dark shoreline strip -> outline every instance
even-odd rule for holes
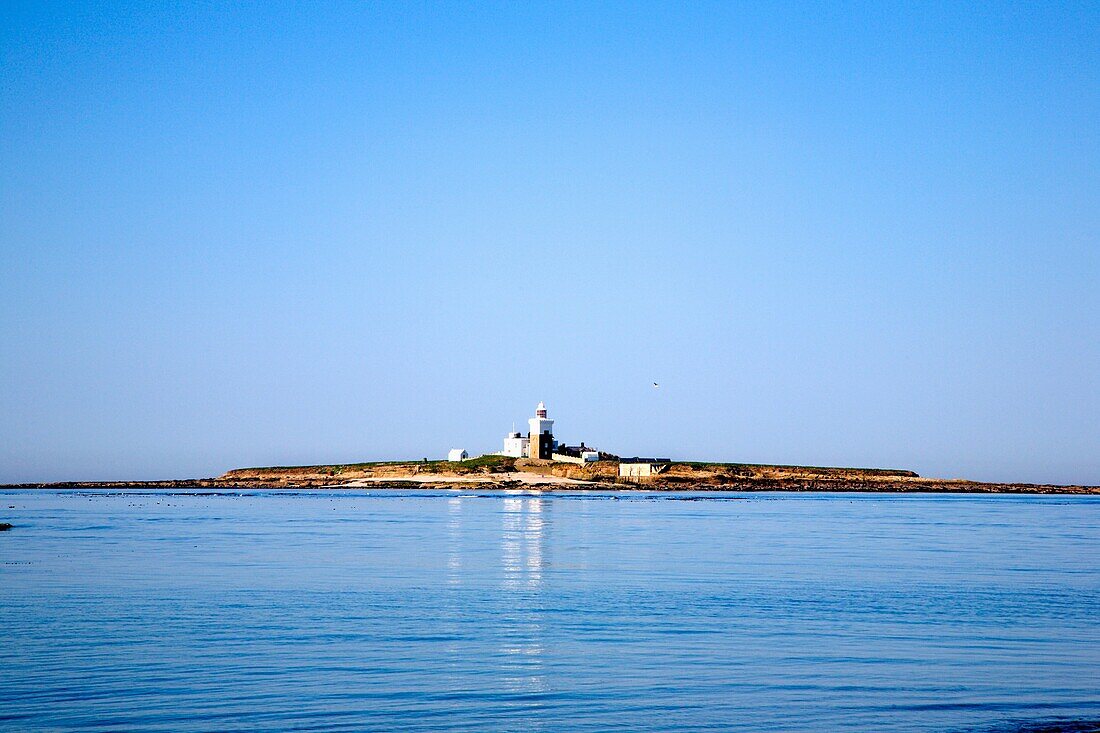
[[[160,481],[50,482],[0,485],[0,490],[155,489],[278,490],[307,490],[350,488],[363,490],[392,488],[437,490],[475,487],[481,491],[525,489],[540,492],[591,490],[608,491],[636,491],[658,493],[724,491],[728,492],[853,493],[911,494],[916,493],[985,494],[1100,495],[1100,486],[1070,486],[1031,484],[1002,484],[959,481],[943,481],[929,480],[898,482],[801,481],[778,479],[747,480],[716,484],[695,484],[686,482],[594,483],[587,485],[526,484],[514,481],[454,482],[423,482],[395,480],[350,487],[344,481],[304,482],[223,481],[212,479],[165,480]]]

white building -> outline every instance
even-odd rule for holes
[[[670,462],[666,459],[650,459],[628,458],[626,459],[621,459],[619,465],[619,476],[623,478],[640,479],[645,479],[657,474],[663,473],[669,468]]]
[[[465,449],[454,448],[449,451],[447,460],[451,462],[459,462],[467,460],[469,457],[468,453]]]
[[[516,431],[512,431],[504,440],[504,448],[501,455],[519,458],[527,456],[529,443],[529,438]]]
[[[557,442],[553,439],[553,420],[547,418],[547,410],[545,405],[541,400],[536,409],[536,415],[528,420],[529,425],[528,448],[527,457],[550,460]]]

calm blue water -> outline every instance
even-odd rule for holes
[[[0,728],[15,730],[147,730],[670,731],[1003,731],[1034,722],[1100,720],[1100,499],[1060,497],[737,494],[656,497],[636,494],[550,494],[372,490],[299,493],[0,492],[0,519],[17,525],[0,536]]]

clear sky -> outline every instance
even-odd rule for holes
[[[1100,5],[1093,3],[490,3],[135,4],[4,3],[0,11],[0,481],[210,476],[235,466],[442,457],[451,446],[489,452],[544,399],[560,437],[619,453],[753,462],[900,467],[935,476],[1100,484]]]

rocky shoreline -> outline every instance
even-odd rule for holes
[[[961,480],[914,479],[898,481],[809,480],[757,478],[721,481],[657,480],[641,482],[581,481],[566,483],[538,483],[487,476],[475,478],[440,481],[404,479],[397,477],[365,483],[353,483],[333,478],[316,478],[296,480],[223,480],[219,478],[150,481],[73,481],[14,484],[0,486],[4,489],[102,490],[153,490],[174,489],[187,490],[206,489],[222,491],[243,490],[298,490],[362,488],[392,489],[451,489],[563,491],[595,490],[663,492],[699,492],[704,491],[829,493],[834,492],[877,493],[947,493],[1100,495],[1100,487],[1088,486],[1015,483],[986,483]]]

